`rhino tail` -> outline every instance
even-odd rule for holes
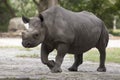
[[[103,22],[103,27],[102,34],[104,37],[105,42],[104,40],[105,43],[105,47],[107,47],[109,39],[109,33],[104,23]]]
[[[98,48],[102,47],[106,48],[108,44],[109,36],[108,31],[103,21],[102,23],[102,28],[99,40],[96,46]]]

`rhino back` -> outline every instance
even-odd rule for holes
[[[85,11],[81,12],[73,12],[57,6],[57,7],[52,8],[47,10],[48,11],[43,12],[43,14],[45,17],[45,19],[46,23],[45,23],[47,27],[49,36],[51,36],[48,38],[52,38],[55,40],[53,41],[63,42],[70,45],[70,49],[69,52],[79,51],[84,52],[90,49],[96,45],[100,37],[102,29],[102,24],[103,24],[101,20],[91,13]]]
[[[94,47],[95,47],[99,40],[103,27],[102,24],[103,26],[103,22],[98,18],[94,15],[92,13],[86,12],[82,11],[84,12],[77,13],[78,17],[76,17],[77,24],[76,22],[73,26],[74,26],[75,36],[74,41],[72,45],[75,45],[73,46],[72,46],[70,50],[74,52],[74,51],[78,51],[79,53],[79,51],[84,52]],[[76,26],[75,24],[76,24],[78,25]]]

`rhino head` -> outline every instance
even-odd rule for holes
[[[22,45],[27,48],[30,48],[35,47],[44,41],[45,35],[45,29],[43,25],[42,24],[44,20],[43,21],[43,17],[41,14],[37,17],[32,17],[34,18],[30,19],[24,16],[22,16],[22,19],[25,24],[28,24],[29,27],[23,32],[22,33]]]

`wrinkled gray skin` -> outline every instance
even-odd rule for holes
[[[38,17],[34,17],[31,19],[29,19],[23,16],[22,18],[24,23],[29,23],[29,29],[22,33],[22,42],[23,46],[27,48],[31,48],[36,46],[42,43],[41,52],[41,57],[42,63],[43,63],[48,66],[51,70],[51,72],[62,72],[61,67],[62,61],[63,63],[64,56],[68,53],[74,54],[74,56],[75,60],[73,64],[68,70],[71,71],[77,71],[79,65],[82,64],[83,60],[83,53],[89,50],[94,47],[96,47],[98,50],[100,54],[100,64],[97,70],[97,71],[101,72],[105,72],[106,71],[105,64],[106,52],[106,48],[108,41],[108,33],[103,22],[93,14],[89,12],[85,11],[79,12],[72,12],[63,8],[58,6],[54,6],[42,12]],[[55,49],[57,50],[57,54],[55,60],[56,61],[50,60],[48,60],[48,56],[50,52],[54,50]]]

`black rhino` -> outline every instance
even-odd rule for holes
[[[36,46],[42,43],[41,50],[41,61],[51,69],[51,72],[62,72],[61,67],[64,57],[67,53],[74,54],[74,56],[75,60],[73,64],[68,70],[71,71],[77,71],[79,65],[82,64],[83,60],[83,53],[89,50],[94,47],[96,47],[98,50],[100,54],[100,64],[97,70],[97,71],[101,72],[105,72],[106,70],[105,64],[106,52],[106,47],[108,43],[109,35],[108,37],[108,32],[103,21],[97,17],[93,14],[89,12],[85,11],[79,12],[73,12],[65,9],[59,6],[54,6],[44,11],[37,17],[33,17],[32,19],[22,16],[22,19],[24,23],[29,23],[29,29],[28,29],[23,32],[22,33],[22,45],[27,48],[31,48]],[[55,49],[57,50],[57,54],[55,60],[56,61],[50,60],[48,60],[48,56],[50,52],[54,50]]]

